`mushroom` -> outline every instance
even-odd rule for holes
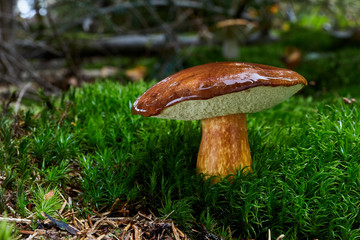
[[[168,77],[154,85],[135,101],[132,107],[132,113],[148,117],[184,120],[202,120],[202,136],[197,159],[197,171],[201,174],[225,177],[239,169],[247,167],[251,171],[251,158],[247,135],[246,114],[253,113],[267,109],[285,100],[307,85],[306,79],[294,71],[260,64],[237,62],[218,62],[193,67],[183,70]]]
[[[216,28],[215,35],[217,39],[222,41],[222,53],[225,58],[229,60],[233,60],[239,58],[239,49],[240,51],[239,45],[243,45],[246,41],[250,33],[255,30],[256,24],[247,20],[243,19],[228,19],[219,22],[216,24]]]

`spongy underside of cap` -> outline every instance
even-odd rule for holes
[[[273,86],[260,86],[237,92],[223,95],[204,100],[189,100],[181,102],[166,108],[159,114],[153,117],[170,119],[185,120],[196,120],[239,113],[252,113],[264,110],[282,102],[303,88],[302,84],[287,87],[283,86],[271,87]]]

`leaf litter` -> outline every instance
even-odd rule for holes
[[[105,239],[130,239],[134,240],[153,239],[166,239],[185,240],[190,238],[179,229],[171,219],[162,219],[155,217],[153,213],[147,214],[140,211],[132,217],[110,217],[110,212],[103,213],[101,214],[97,212],[93,217],[88,216],[86,219],[79,219],[73,216],[75,214],[63,214],[68,217],[64,221],[58,220],[45,213],[42,214],[48,219],[41,221],[37,221],[35,230],[32,230],[32,222],[27,219],[18,219],[12,218],[4,219],[10,222],[16,222],[17,226],[21,235],[19,239],[85,239]]]

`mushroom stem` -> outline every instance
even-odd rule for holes
[[[235,38],[230,37],[224,40],[222,47],[222,52],[223,56],[227,59],[233,60],[238,58],[239,56],[239,46],[238,39],[234,37]]]
[[[246,114],[236,114],[224,116],[205,119],[202,120],[202,137],[197,160],[197,168],[198,172],[207,175],[224,177],[232,173],[236,173],[236,170],[246,167],[250,170],[251,160],[251,156],[248,141],[246,118]]]

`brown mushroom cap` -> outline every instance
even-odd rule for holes
[[[239,113],[251,113],[267,109],[283,101],[297,92],[307,84],[306,80],[302,76],[295,72],[290,70],[265,65],[239,62],[221,62],[202,65],[189,68],[174,74],[159,82],[149,89],[135,101],[132,107],[132,113],[142,115],[147,117],[151,116],[155,117],[184,120],[195,120]]]
[[[247,21],[249,20],[238,18],[240,19],[228,19],[221,21],[216,24],[216,27],[222,29],[220,28],[225,28],[235,26],[246,26],[244,27],[251,25],[251,27],[255,26],[257,24]]]

